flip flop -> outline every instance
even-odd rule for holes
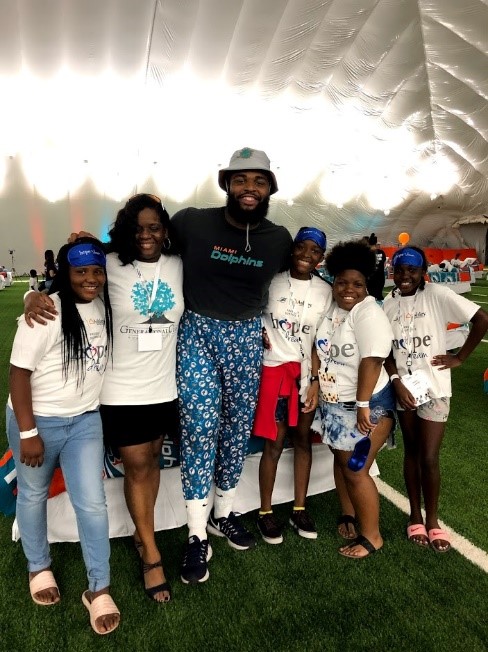
[[[367,552],[367,554],[362,556],[355,556],[346,554],[339,549],[339,554],[350,559],[364,559],[369,556],[382,549],[380,548],[375,548],[371,542],[367,538],[362,535],[358,535],[351,543],[344,547],[345,549],[349,549],[357,545],[361,545]]]
[[[336,523],[338,527],[342,525],[346,525],[346,529],[349,533],[349,525],[352,525],[356,531],[357,525],[358,525],[355,517],[348,514],[338,516]],[[355,539],[357,535],[343,536],[338,529],[339,535],[346,540],[350,540]]]
[[[436,552],[440,553],[444,553],[448,552],[451,548],[450,538],[447,532],[439,528],[433,528],[428,531],[428,538],[431,546]],[[444,541],[447,545],[446,549],[441,549],[434,545],[433,545],[435,541]]]
[[[101,594],[90,602],[87,595],[90,591],[85,591],[82,595],[82,602],[89,612],[90,618],[90,623],[93,630],[100,635],[105,635],[114,631],[120,623],[120,619],[113,628],[107,631],[100,631],[97,627],[96,620],[102,616],[113,614],[116,614],[120,616],[120,612],[116,606],[112,598],[109,594]]]
[[[59,603],[60,597],[59,589],[53,574],[51,570],[44,570],[33,577],[29,582],[29,586],[32,599],[36,604],[43,606],[51,606]],[[56,601],[49,602],[41,601],[34,596],[39,592],[51,588],[57,589],[58,597]]]
[[[429,539],[426,528],[423,524],[411,524],[407,526],[407,537],[409,541],[416,545],[420,547],[425,548],[429,546]],[[424,537],[424,540],[415,540],[415,537]]]

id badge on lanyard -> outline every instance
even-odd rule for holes
[[[323,400],[329,403],[339,403],[336,374],[330,371],[329,367],[331,360],[331,353],[332,339],[336,330],[345,322],[345,316],[341,316],[335,307],[331,318],[331,326],[328,335],[328,339],[318,340],[317,345],[323,355],[323,364],[319,371],[319,375],[320,389]]]
[[[327,370],[319,370],[319,374],[320,390],[324,401],[331,403],[337,403],[338,399],[336,382],[336,378],[335,374]]]
[[[415,400],[416,406],[422,405],[430,400],[430,386],[428,377],[424,370],[417,370],[411,371],[400,378],[402,383],[411,393]]]
[[[161,331],[151,331],[146,332],[138,334],[138,351],[141,352],[154,351],[158,351],[162,350],[162,335]]]

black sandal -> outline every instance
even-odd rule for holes
[[[362,556],[349,555],[339,549],[339,554],[350,559],[364,559],[369,556],[381,550],[383,547],[375,548],[371,542],[367,538],[362,535],[358,535],[351,543],[344,547],[344,550],[350,549],[358,545],[363,547],[367,552],[367,554]]]
[[[348,526],[352,525],[357,532],[358,523],[355,517],[347,514],[346,515],[342,515],[337,518],[337,526],[345,525],[348,532],[350,531]],[[339,533],[339,535],[346,540],[351,540],[356,538],[357,533],[347,537],[345,537]]]
[[[141,557],[140,563],[142,579],[145,593],[153,601],[166,603],[170,601],[172,597],[172,594],[170,585],[167,581],[161,584],[157,585],[153,587],[146,588],[144,584],[144,575],[153,569],[158,567],[162,567],[162,562],[160,559],[158,562],[151,564],[145,563]],[[156,600],[155,595],[163,591],[167,591],[169,595],[167,599],[163,600]]]

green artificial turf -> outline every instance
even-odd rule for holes
[[[167,575],[173,586],[173,601],[165,606],[152,603],[143,592],[134,548],[129,538],[112,540],[112,593],[123,615],[120,628],[108,636],[96,636],[90,628],[87,613],[81,603],[81,593],[87,586],[79,544],[64,543],[52,545],[53,566],[63,601],[55,607],[36,607],[28,593],[26,566],[20,543],[11,542],[12,518],[0,515],[0,652],[85,652],[104,650],[198,652],[297,651],[485,652],[488,647],[485,604],[488,591],[488,575],[454,551],[444,555],[414,546],[405,539],[406,516],[385,499],[381,499],[381,526],[385,544],[383,550],[364,560],[345,559],[336,553],[341,541],[336,532],[337,498],[334,491],[309,498],[309,507],[318,525],[319,537],[316,541],[302,539],[287,528],[283,545],[271,546],[259,540],[256,550],[241,552],[231,549],[223,539],[211,537],[214,555],[210,563],[210,581],[197,587],[184,586],[179,579],[179,568],[186,536],[186,528],[157,533]],[[443,478],[440,518],[487,552],[488,538],[484,526],[487,509],[486,472],[486,420],[488,397],[482,390],[482,373],[487,365],[488,344],[482,343],[467,363],[453,372],[454,394],[445,443],[441,455]],[[0,402],[5,403],[9,352],[15,328],[15,316],[21,311],[24,288],[17,284],[0,293]],[[378,458],[382,479],[403,493],[401,440],[395,450],[382,450]],[[288,520],[290,504],[275,507],[277,518]],[[246,524],[257,534],[252,513],[243,517]],[[488,291],[487,282],[476,285],[476,292]],[[0,442],[6,443],[2,413]]]

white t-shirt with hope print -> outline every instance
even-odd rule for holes
[[[277,366],[289,362],[299,362],[302,368],[301,373],[301,386],[300,393],[302,398],[309,383],[309,378],[311,370],[311,353],[317,328],[323,319],[332,302],[332,291],[330,285],[317,276],[305,280],[293,279],[288,272],[276,274],[270,285],[268,303],[263,315],[262,319],[270,344],[270,348],[264,350],[263,362],[264,366]]]
[[[63,335],[61,327],[61,303],[59,297],[56,293],[51,296],[58,314],[55,320],[48,320],[45,326],[34,325],[34,330],[27,326],[23,314],[19,320],[18,329],[14,339],[10,363],[20,368],[32,371],[30,379],[32,398],[33,414],[41,416],[73,417],[98,408],[103,376],[107,363],[107,341],[105,325],[105,313],[103,303],[99,298],[87,304],[78,303],[77,308],[85,326],[89,345],[85,351],[85,367],[86,373],[84,381],[80,386],[75,365],[69,368],[67,376],[63,376]],[[10,395],[7,404],[12,408]]]
[[[428,377],[431,398],[450,397],[452,394],[450,369],[442,370],[431,365],[433,356],[446,353],[447,323],[464,323],[470,321],[479,308],[477,304],[456,293],[446,286],[435,283],[426,283],[424,290],[418,290],[416,295],[410,297],[392,296],[391,292],[385,299],[384,304],[385,313],[391,324],[393,332],[393,343],[392,350],[399,376],[409,373],[406,363],[410,349],[412,354],[412,371],[422,369]]]
[[[321,362],[319,378],[322,395],[326,401],[332,386],[325,384],[325,369],[334,380],[335,397],[337,401],[348,402],[356,400],[359,366],[363,358],[372,357],[386,358],[391,350],[392,330],[382,309],[371,296],[367,296],[363,301],[357,304],[349,311],[340,309],[334,301],[332,305],[319,328],[316,337],[316,348]],[[390,379],[383,366],[372,394],[384,388]]]
[[[311,352],[317,327],[322,320],[332,301],[332,291],[330,286],[318,277],[314,276],[309,280],[300,280],[292,278],[287,271],[275,276],[270,286],[268,303],[262,318],[271,347],[264,351],[263,363],[268,366],[274,366],[293,361],[301,362],[302,358],[301,348],[305,352]]]

